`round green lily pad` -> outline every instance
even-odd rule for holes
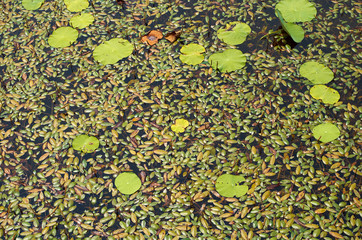
[[[220,176],[219,176],[216,182],[215,188],[219,194],[225,197],[240,197],[244,195],[248,192],[248,186],[244,185],[240,185],[240,183],[245,181],[245,179],[243,176],[239,175],[224,174]]]
[[[44,2],[44,0],[23,0],[22,3],[23,7],[27,10],[35,10],[41,7],[41,6]]]
[[[65,3],[68,10],[72,12],[79,12],[85,9],[89,6],[89,4],[88,0],[64,0],[64,4]]]
[[[101,44],[95,48],[93,53],[94,59],[105,65],[108,64],[113,64],[117,63],[120,59],[127,57],[132,53],[134,48],[132,44],[128,41],[124,39],[118,38],[114,38],[110,40],[105,42],[106,43]]]
[[[215,53],[213,54],[209,57],[209,61],[214,69],[218,69],[222,72],[229,72],[234,71],[240,69],[245,66],[246,62],[246,57],[240,50],[234,49],[228,49],[223,52],[219,53]]]
[[[246,38],[251,31],[251,28],[247,24],[240,22],[233,22],[231,23],[226,25],[226,27],[218,30],[217,33],[218,38],[228,44],[233,45],[237,45],[243,43],[246,39]]]
[[[276,9],[280,11],[283,17],[286,22],[303,22],[312,20],[316,15],[317,11],[313,4],[311,3],[307,0],[282,0],[276,5]]]
[[[171,125],[171,130],[177,133],[180,133],[185,131],[185,129],[189,124],[189,122],[187,120],[183,119],[177,119],[175,123],[176,124]]]
[[[94,17],[89,13],[82,13],[82,14],[77,16],[73,16],[70,20],[70,24],[75,28],[81,29],[86,27],[93,23],[94,19]]]
[[[327,67],[317,62],[313,61],[308,61],[301,65],[300,70],[299,68],[300,75],[308,79],[309,80],[314,84],[325,84],[333,80],[334,76],[333,72]]]
[[[131,172],[123,172],[118,175],[115,180],[115,185],[116,187],[121,193],[126,194],[132,194],[138,190],[141,186],[141,181],[140,179],[135,173]]]
[[[199,64],[203,61],[204,57],[202,53],[205,52],[205,48],[199,44],[191,43],[187,45],[185,45],[183,46],[180,51],[181,51],[180,60],[184,63],[191,65],[194,65]]]
[[[81,151],[86,153],[90,153],[96,150],[99,146],[99,141],[96,137],[92,136],[84,135],[79,135],[73,140],[72,145],[72,147],[76,150]]]
[[[314,137],[324,143],[332,141],[336,139],[340,136],[340,132],[338,128],[338,127],[331,123],[324,123],[319,125],[318,125],[313,128],[312,131]]]
[[[295,41],[297,43],[301,42],[304,38],[304,29],[300,26],[296,24],[292,23],[289,23],[285,22],[279,10],[276,10],[277,14],[278,17],[281,23],[284,30],[290,35],[294,42]]]
[[[71,27],[61,27],[57,29],[49,36],[48,41],[49,45],[53,47],[62,48],[70,46],[71,44],[75,42],[78,37],[78,31],[75,29]]]
[[[322,85],[315,85],[310,89],[310,93],[313,98],[322,100],[325,103],[329,104],[333,104],[338,102],[340,98],[340,94],[335,89],[327,87],[328,86]]]

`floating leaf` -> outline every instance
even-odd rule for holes
[[[228,49],[221,53],[216,53],[212,54],[209,58],[209,61],[214,69],[218,69],[222,72],[229,72],[234,71],[240,69],[245,66],[246,62],[246,57],[240,50],[234,49]]]
[[[79,12],[85,9],[89,6],[89,4],[88,0],[64,0],[64,2],[66,5],[68,10],[72,12]]]
[[[191,43],[187,45],[184,45],[180,50],[182,54],[180,56],[180,60],[184,63],[191,65],[194,65],[199,64],[203,61],[204,57],[202,53],[205,52],[205,48],[199,44]]]
[[[327,67],[317,62],[313,61],[309,61],[301,65],[300,70],[299,68],[300,75],[306,78],[312,82],[314,84],[325,84],[333,80],[334,75],[332,71]]]
[[[175,123],[176,124],[171,125],[172,132],[173,131],[177,133],[180,133],[185,131],[185,129],[189,124],[189,122],[187,120],[183,119],[177,119]]]
[[[105,65],[108,64],[112,64],[116,63],[121,59],[127,57],[132,53],[134,48],[132,44],[128,41],[124,39],[118,38],[114,38],[96,47],[93,53],[94,59]]]
[[[340,132],[338,128],[334,124],[330,123],[324,123],[319,125],[318,125],[313,128],[312,131],[314,137],[324,143],[332,141],[336,139],[340,136]]]
[[[39,8],[40,8],[44,1],[45,0],[23,0],[22,3],[23,7],[27,10],[35,10]]]
[[[165,40],[166,39],[170,42],[172,43],[176,41],[180,36],[181,35],[181,31],[173,31],[169,33],[168,32],[165,36]]]
[[[239,175],[224,174],[220,176],[219,176],[216,182],[215,188],[219,194],[225,197],[240,197],[244,195],[248,192],[248,186],[244,185],[240,185],[240,181],[241,182],[245,181],[245,178],[243,176]]]
[[[71,27],[61,27],[57,29],[49,36],[48,41],[49,45],[53,47],[62,48],[70,46],[73,43],[77,40],[78,36],[78,31],[75,29]]]
[[[322,100],[325,103],[329,104],[333,104],[339,101],[340,97],[340,94],[335,89],[327,87],[328,86],[322,85],[315,85],[310,89],[310,93],[313,98]]]
[[[94,17],[89,13],[82,13],[81,15],[73,16],[70,20],[70,24],[75,28],[81,29],[86,27],[93,23],[94,19]]]
[[[247,24],[239,22],[230,22],[232,23],[226,25],[226,27],[218,30],[217,33],[218,38],[228,44],[233,45],[237,45],[243,43],[246,39],[246,38],[251,31],[251,29]]]
[[[293,40],[294,41],[298,43],[302,41],[304,38],[304,31],[302,27],[298,25],[293,23],[289,23],[285,22],[283,18],[278,10],[276,10],[277,14],[278,17],[281,23],[284,30],[290,35]]]
[[[163,38],[163,35],[161,31],[156,30],[152,30],[147,34],[145,35],[141,38],[142,42],[145,42],[151,46],[157,43],[158,41],[159,40]]]
[[[86,153],[90,153],[96,150],[99,146],[99,141],[96,137],[92,136],[84,135],[79,135],[73,140],[72,145],[72,147],[76,150],[81,151]]]
[[[276,9],[280,11],[283,17],[286,22],[303,22],[312,20],[316,15],[317,11],[313,4],[311,3],[307,0],[282,0],[276,5]]]
[[[121,193],[126,194],[132,194],[138,190],[141,186],[141,181],[140,179],[135,173],[131,172],[123,172],[118,175],[115,180],[115,185],[116,187]]]

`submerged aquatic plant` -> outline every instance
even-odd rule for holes
[[[78,36],[78,31],[75,29],[71,27],[61,27],[57,29],[49,36],[48,41],[49,45],[53,47],[60,48],[68,47],[69,46],[77,40]]]
[[[116,63],[123,58],[127,57],[132,53],[134,48],[132,44],[128,41],[124,39],[118,38],[114,38],[110,40],[105,42],[106,43],[101,44],[94,49],[93,55],[94,59],[105,65],[110,64],[114,64]]]

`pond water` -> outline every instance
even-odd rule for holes
[[[361,235],[361,196],[362,188],[360,79],[361,71],[360,2],[347,0],[311,1],[318,11],[310,21],[296,23],[305,31],[303,40],[298,44],[283,30],[275,11],[277,1],[237,0],[218,1],[152,0],[145,1],[89,0],[89,5],[80,12],[70,12],[63,0],[46,0],[37,10],[26,10],[20,1],[3,0],[0,7],[0,238],[8,239],[359,239]],[[299,68],[309,60],[321,63],[333,72],[333,80],[325,85],[339,92],[340,98],[337,103],[329,104],[311,97],[312,82],[300,75]],[[57,28],[71,26],[70,19],[81,13],[91,13],[95,22],[78,30],[78,38],[68,47],[51,47],[47,40]],[[113,64],[104,65],[94,59],[93,51],[101,44],[113,38],[126,39],[133,47],[132,53]],[[221,65],[211,66],[210,56],[228,49],[238,49],[246,56],[246,65],[233,71],[222,72]],[[215,186],[218,178],[224,174],[244,176],[248,192],[241,196],[222,196]],[[217,31],[236,21],[247,24],[251,30],[244,42],[235,46],[226,43],[218,37]],[[121,172],[134,172],[141,181],[141,188],[131,195],[122,194],[115,186],[115,179]],[[189,65],[180,60],[181,48],[191,43],[200,44],[206,51],[195,55],[204,57],[199,64]],[[313,135],[312,128],[326,122],[334,124],[340,132],[339,137],[329,142],[322,142]],[[97,150],[84,153],[73,149],[73,140],[80,135],[94,136],[100,141]],[[141,40],[153,29],[164,35],[153,46]],[[172,127],[178,119],[187,120],[188,124],[180,133]],[[157,41],[153,34],[147,39]],[[115,49],[108,60],[118,53]]]

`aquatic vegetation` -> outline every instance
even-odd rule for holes
[[[179,133],[184,132],[187,127],[189,126],[189,122],[187,120],[183,119],[176,119],[175,124],[171,125],[171,130],[177,133]]]
[[[245,181],[245,178],[240,175],[224,174],[222,175],[217,178],[215,186],[217,192],[221,195],[225,197],[240,197],[244,195],[248,192],[248,186],[246,185],[241,185],[240,183]]]
[[[312,129],[313,136],[317,139],[324,143],[326,143],[332,141],[336,139],[340,136],[340,132],[338,128],[338,127],[331,123],[330,123],[326,122],[328,123],[323,123],[316,126]]]
[[[62,27],[58,28],[49,36],[48,41],[49,45],[53,47],[60,48],[68,47],[69,46],[77,40],[78,36],[78,31],[75,29],[71,27]]]
[[[132,44],[128,41],[124,39],[118,38],[114,38],[101,44],[94,49],[93,54],[94,59],[104,65],[110,64],[114,64],[116,63],[123,58],[127,57],[133,52],[134,48]]]
[[[94,17],[89,13],[82,13],[79,15],[73,16],[70,20],[70,24],[75,28],[81,29],[86,27],[93,23],[94,19]]]
[[[237,45],[243,43],[246,39],[246,38],[250,33],[251,32],[251,28],[247,24],[240,22],[230,22],[232,23],[228,23],[225,27],[218,30],[217,33],[218,38],[228,44],[233,45]]]
[[[72,145],[72,147],[76,150],[81,151],[85,153],[90,153],[96,150],[99,146],[99,141],[96,137],[92,136],[84,135],[79,135],[73,140]]]
[[[141,38],[141,41],[146,43],[151,46],[156,44],[158,41],[159,40],[163,38],[163,35],[161,31],[155,30],[153,30],[149,32]]]
[[[185,45],[183,46],[180,51],[182,53],[180,56],[180,60],[184,63],[191,65],[194,65],[199,64],[203,61],[204,57],[202,53],[206,52],[205,51],[205,48],[199,44],[191,43],[187,45]]]
[[[333,80],[334,76],[333,72],[327,67],[317,62],[313,61],[308,61],[301,65],[299,71],[301,76],[305,77],[309,80],[314,84],[326,84]]]
[[[276,6],[276,10],[279,10],[282,15],[283,19],[287,22],[303,22],[310,21],[314,18],[315,18],[317,11],[313,4],[311,3],[307,0],[281,0]]]
[[[330,104],[334,104],[338,102],[340,98],[340,94],[335,89],[327,87],[328,86],[322,85],[315,85],[310,89],[310,93],[313,98],[322,100],[325,103]]]
[[[217,69],[221,72],[229,72],[234,71],[240,69],[244,67],[246,63],[246,57],[240,50],[234,49],[228,49],[223,52],[219,53],[215,53],[210,56],[208,60],[212,67],[212,68]]]
[[[44,0],[22,0],[22,4],[25,9],[28,10],[35,10],[41,7],[41,6],[44,2]]]
[[[127,194],[127,195],[135,193],[141,186],[141,181],[140,179],[135,173],[131,172],[121,172],[115,179],[115,185],[118,190],[123,194]]]
[[[302,27],[298,25],[293,23],[289,23],[285,22],[285,21],[281,15],[280,11],[278,10],[276,10],[277,15],[281,23],[284,30],[292,37],[293,41],[297,42],[297,43],[301,42],[304,38],[304,31]]]
[[[68,10],[72,12],[79,12],[85,9],[89,6],[89,4],[88,0],[64,0],[64,2]]]

